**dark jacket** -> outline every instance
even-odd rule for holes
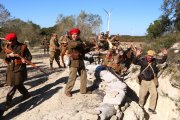
[[[7,77],[6,79],[7,85],[11,86],[14,85],[18,85],[24,82],[27,78],[27,74],[26,63],[23,63],[19,62],[17,65],[15,61],[21,61],[22,60],[18,57],[11,57],[13,58],[9,57],[11,58],[5,58],[7,65]],[[28,49],[26,45],[18,42],[13,47],[10,45],[8,45],[4,48],[8,47],[7,48],[11,50],[17,54],[18,54],[30,61],[32,58],[31,54]],[[22,46],[24,46],[24,50],[22,50]],[[5,54],[7,54],[6,52]]]
[[[81,40],[77,40],[75,41],[70,41],[68,44],[68,54],[69,52],[70,56],[73,51],[74,50],[78,52],[79,54],[79,55],[78,59],[72,59],[72,56],[71,58],[70,67],[74,67],[79,68],[77,67],[84,68],[85,68],[84,64],[84,60],[83,62],[85,56],[85,52],[86,53],[90,51],[90,48],[85,46]]]
[[[140,69],[141,79],[149,81],[153,79],[154,79],[154,74],[155,72],[155,75],[156,77],[159,71],[158,66],[157,68],[157,64],[159,64],[165,62],[167,58],[167,56],[163,56],[161,60],[160,59],[158,60],[155,58],[152,59],[152,61],[151,65],[154,71],[154,73],[153,72],[150,66],[145,70],[144,69],[148,66],[148,62],[147,62],[146,58],[139,58],[135,57],[133,60],[133,63],[137,65],[140,65],[141,67]]]

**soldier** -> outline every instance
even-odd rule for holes
[[[53,64],[54,58],[57,63],[60,69],[61,68],[63,67],[60,65],[59,54],[60,56],[60,44],[58,42],[57,34],[53,34],[53,35],[50,40],[50,46],[49,44],[50,50],[50,69],[53,69]]]
[[[67,30],[64,35],[60,37],[60,40],[59,38],[61,45],[61,53],[60,54],[63,65],[64,69],[66,67],[65,64],[64,60],[64,56],[67,50],[67,47],[68,43],[70,40],[69,32]]]
[[[100,78],[100,73],[102,70],[106,70],[106,67],[111,65],[114,51],[112,49],[110,50],[109,50],[105,56],[103,58],[102,64],[96,68],[94,76],[96,77],[96,78],[95,85],[97,81],[98,83],[101,79]]]
[[[23,84],[26,79],[27,79],[27,72],[25,60],[20,57],[21,56],[30,61],[32,58],[31,54],[28,49],[26,45],[17,41],[17,37],[15,33],[10,33],[6,35],[5,40],[7,40],[7,44],[5,46],[3,51],[1,51],[1,58],[5,59],[5,60],[7,64],[7,72],[6,84],[11,87],[10,88],[7,95],[6,100],[6,106],[9,107],[10,107],[12,100],[13,97],[17,89],[23,96],[22,100],[28,99],[30,96],[29,92],[28,91]]]
[[[46,38],[48,37],[44,37],[42,42],[41,45],[43,45],[44,53],[45,55],[47,53],[48,55],[49,51],[49,45],[50,43],[48,39]]]
[[[86,89],[87,83],[87,75],[84,63],[84,59],[85,53],[89,52],[90,50],[89,48],[85,48],[85,46],[81,40],[80,39],[80,30],[78,28],[74,28],[70,30],[70,35],[72,36],[72,40],[68,43],[68,53],[70,57],[70,69],[68,81],[65,88],[65,93],[68,97],[72,97],[72,95],[71,90],[72,90],[75,83],[77,76],[77,72],[80,76],[81,82],[80,89],[80,93],[83,94],[90,93],[90,91],[87,91],[87,87]]]
[[[104,50],[102,51],[107,50],[109,49],[109,45],[106,39],[105,40],[104,32],[100,32],[102,33],[98,36],[98,45],[99,49]]]
[[[140,72],[140,76],[139,76],[141,80],[140,84],[139,97],[139,104],[143,109],[146,100],[145,99],[148,92],[150,93],[150,102],[148,111],[154,114],[156,114],[155,107],[156,107],[157,99],[157,89],[156,87],[158,86],[157,75],[158,71],[159,71],[157,67],[157,62],[159,63],[163,63],[167,58],[167,51],[166,49],[162,50],[163,56],[161,60],[159,59],[158,61],[155,57],[154,59],[155,52],[152,50],[148,50],[147,55],[141,59],[138,58],[141,53],[141,50],[138,49],[136,52],[136,56],[133,61],[136,64],[141,66]]]

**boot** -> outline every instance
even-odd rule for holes
[[[60,65],[60,62],[57,62],[57,63],[60,69],[61,68],[63,67]]]
[[[50,69],[53,70],[53,64],[54,63],[50,62]]]
[[[63,67],[66,68],[65,62],[64,64],[63,62]]]
[[[23,98],[22,96],[21,101],[23,101],[31,97],[32,96],[28,93],[27,95],[23,95]]]

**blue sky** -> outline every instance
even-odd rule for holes
[[[88,13],[96,14],[100,15],[103,21],[101,31],[105,32],[106,30],[107,32],[107,15],[104,11],[103,9],[110,11],[111,9],[112,13],[110,19],[110,34],[131,35],[145,35],[146,31],[146,30],[150,24],[151,23],[155,20],[159,18],[159,17],[162,13],[160,9],[161,3],[162,5],[162,0],[1,0],[0,3],[4,5],[6,9],[8,9],[11,14],[13,17],[22,19],[23,21],[27,21],[29,20],[36,24],[40,25],[42,27],[50,27],[54,25],[55,25],[57,18],[59,14],[68,15],[77,15],[79,14],[81,10],[83,10]]]

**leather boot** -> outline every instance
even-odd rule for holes
[[[64,64],[63,62],[63,67],[66,68],[65,62]]]
[[[63,67],[60,65],[60,62],[57,62],[57,63],[60,69],[61,68]]]
[[[54,63],[50,62],[50,69],[53,70],[53,64]]]

